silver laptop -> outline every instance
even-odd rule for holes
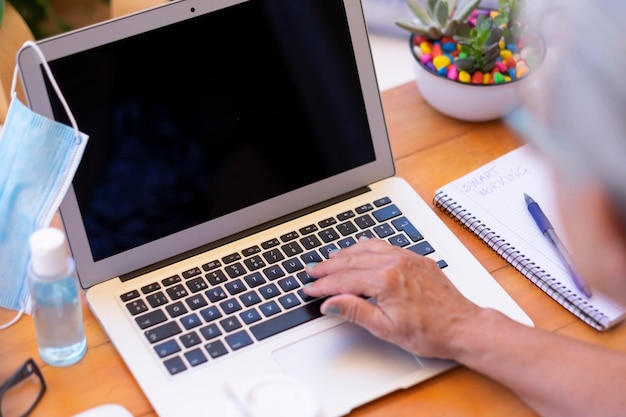
[[[89,145],[60,211],[88,304],[160,416],[200,415],[237,416],[251,411],[254,389],[266,393],[276,381],[294,381],[273,391],[279,396],[263,406],[292,411],[290,415],[304,415],[304,408],[290,404],[306,398],[319,405],[318,416],[338,416],[372,400],[440,374],[455,363],[416,357],[336,318],[319,316],[320,300],[306,298],[301,287],[311,278],[303,271],[306,263],[323,261],[331,250],[354,244],[360,236],[377,237],[435,259],[460,290],[477,304],[496,308],[516,320],[531,325],[530,320],[406,182],[396,177],[360,1],[356,0],[183,0],[38,42],[82,131],[90,135]],[[19,66],[29,104],[36,112],[68,122],[31,48],[19,52]]]

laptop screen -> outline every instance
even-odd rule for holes
[[[251,1],[50,62],[51,68],[81,129],[91,137],[73,185],[94,260],[99,260],[373,161],[374,152],[343,5],[337,1]],[[54,117],[63,120],[64,112],[52,92]]]
[[[102,281],[201,250],[205,246],[349,193],[395,173],[363,15],[358,0],[183,0],[38,42],[76,119],[79,129],[91,137],[73,182],[59,209],[81,282],[85,289]],[[31,48],[23,48],[17,56],[28,102],[35,112],[69,123]]]

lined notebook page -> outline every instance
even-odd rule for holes
[[[567,240],[559,216],[558,209],[554,195],[554,185],[551,172],[546,162],[527,145],[525,145],[505,155],[442,187],[434,196],[437,202],[447,201],[457,208],[452,212],[475,233],[476,233],[506,259],[520,269],[512,260],[518,260],[520,255],[526,258],[525,264],[535,263],[533,276],[539,276],[550,284],[550,289],[542,288],[556,300],[578,315],[582,313],[573,309],[585,311],[584,315],[594,315],[588,310],[597,310],[607,317],[598,320],[605,322],[599,327],[603,329],[613,325],[623,317],[623,310],[595,292],[590,300],[578,290],[550,244],[540,231],[526,208],[524,192],[536,201],[551,221],[556,231],[567,246]],[[493,245],[497,238],[502,244]],[[542,283],[535,282],[540,288]]]

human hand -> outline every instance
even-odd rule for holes
[[[461,342],[463,329],[471,320],[479,315],[481,309],[461,294],[432,259],[421,256],[378,239],[360,241],[355,245],[331,254],[330,259],[314,266],[307,266],[307,273],[317,280],[303,290],[308,294],[315,297],[331,296],[321,306],[323,314],[335,314],[368,330],[375,336],[395,344],[410,352],[421,356],[454,359],[454,352]],[[376,302],[370,302],[362,297],[373,298]]]

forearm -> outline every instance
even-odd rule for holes
[[[544,417],[615,416],[626,414],[626,396],[622,393],[626,383],[626,353],[605,349],[539,329],[529,328],[514,322],[497,312],[484,309],[481,314],[457,332],[455,339],[454,359],[467,366],[496,380],[510,388],[531,407]]]

